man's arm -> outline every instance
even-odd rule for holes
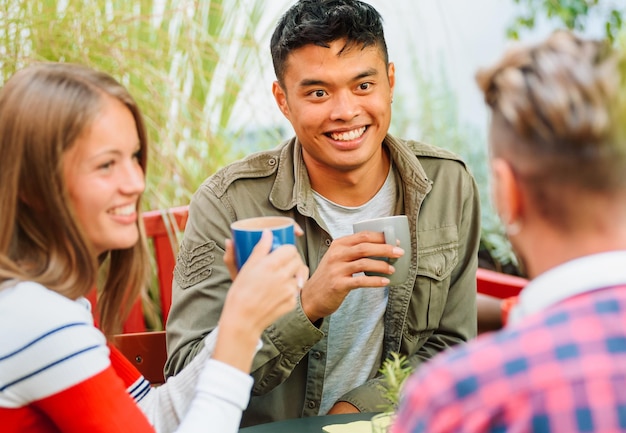
[[[166,375],[171,376],[176,374],[195,357],[202,348],[202,339],[217,326],[227,292],[231,284],[230,275],[223,261],[225,237],[230,237],[228,225],[229,216],[222,206],[217,206],[217,200],[211,200],[209,195],[198,190],[190,204],[188,220],[175,267],[172,290],[172,304],[166,328],[167,332],[168,358],[165,368]]]
[[[189,216],[174,275],[173,292],[173,302],[167,325],[168,337],[168,359],[165,369],[167,376],[174,375],[190,362],[202,348],[202,339],[217,326],[228,291],[232,283],[229,272],[224,262],[224,243],[226,238],[230,238],[230,224],[235,218],[227,197],[218,198],[204,185],[195,195],[190,205]],[[256,385],[253,392],[261,394],[267,392],[285,380],[310,347],[321,339],[322,333],[307,320],[299,305],[296,310],[282,317],[265,331],[262,336],[263,347],[256,356],[252,366],[252,370]]]

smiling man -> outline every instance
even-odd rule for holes
[[[179,372],[200,349],[203,336],[215,328],[231,279],[223,262],[224,238],[229,238],[232,221],[262,215],[282,215],[294,218],[304,232],[296,244],[312,274],[301,291],[297,308],[267,329],[251,372],[255,380],[252,399],[241,424],[249,425],[289,418],[339,413],[379,411],[385,402],[377,371],[392,351],[406,355],[414,367],[449,347],[472,338],[476,334],[475,281],[479,235],[479,200],[474,180],[458,157],[445,150],[423,143],[398,139],[388,134],[395,80],[394,65],[389,62],[380,14],[366,3],[352,0],[302,0],[293,5],[279,21],[270,44],[277,79],[272,90],[279,108],[292,125],[296,136],[274,150],[257,153],[232,164],[207,179],[194,196],[175,272],[173,303],[167,326],[169,358],[166,368],[169,375]],[[410,222],[412,253],[409,277],[401,284],[390,287],[387,277],[365,276],[364,271],[393,274],[393,265],[370,257],[398,258],[404,253],[403,246],[386,245],[382,234],[371,232],[352,233],[353,222],[406,213]]]

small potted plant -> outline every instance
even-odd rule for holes
[[[386,433],[391,425],[398,406],[403,386],[406,380],[412,373],[413,369],[404,355],[400,355],[396,353],[391,353],[391,357],[385,360],[379,371],[382,375],[382,383],[380,387],[383,392],[383,396],[390,403],[381,407],[382,413],[372,416],[372,433]]]

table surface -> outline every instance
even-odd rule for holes
[[[363,420],[370,420],[375,413],[359,413],[357,414],[348,414],[332,415],[312,417],[293,419],[257,425],[240,429],[239,433],[323,433],[322,427],[332,424],[341,424]]]

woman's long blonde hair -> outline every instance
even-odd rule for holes
[[[121,101],[131,112],[135,121],[141,149],[140,164],[145,174],[147,157],[147,135],[141,114],[134,99],[123,86],[107,74],[79,65],[55,63],[43,63],[30,66],[18,72],[6,82],[0,94],[0,282],[11,279],[36,282],[71,299],[84,296],[96,286],[100,265],[105,263],[104,277],[97,304],[101,329],[108,336],[120,331],[123,319],[128,315],[131,303],[146,285],[149,264],[143,225],[139,221],[140,241],[130,249],[110,251],[97,258],[75,216],[64,180],[62,165],[64,154],[100,113],[104,94]]]

